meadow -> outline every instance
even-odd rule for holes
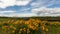
[[[0,17],[0,34],[60,34],[60,17]]]

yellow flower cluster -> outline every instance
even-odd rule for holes
[[[39,30],[47,32],[49,31],[47,27],[46,28],[46,24],[55,25],[60,25],[60,22],[54,22],[42,21],[40,19],[30,18],[28,20],[20,19],[7,19],[4,21],[0,21],[1,22],[0,25],[2,25],[1,28],[2,26],[2,30],[9,33],[10,31],[10,34],[12,34],[17,33],[18,34],[18,33],[21,34],[24,32],[25,33],[30,34],[31,30],[35,31],[33,30],[38,31],[36,30],[40,31]]]

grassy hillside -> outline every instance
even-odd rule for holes
[[[60,34],[60,17],[0,17],[0,34]]]

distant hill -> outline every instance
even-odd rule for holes
[[[0,17],[0,18],[5,19],[3,18],[8,19],[6,18],[15,19],[21,19],[21,18],[25,20],[30,19],[30,18],[37,19],[49,21],[60,21],[60,17],[47,17],[49,16],[43,17],[39,17],[41,16],[37,17],[33,16],[35,17]]]

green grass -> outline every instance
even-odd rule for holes
[[[60,26],[58,25],[49,25],[47,26],[49,30],[47,33],[48,34],[60,34]]]
[[[47,34],[60,34],[60,26],[58,25],[47,25],[47,26],[49,30],[49,31],[45,33]],[[2,32],[2,27],[1,29],[2,24],[0,24],[0,34],[7,34],[7,32]],[[6,18],[2,18],[0,21],[1,22],[5,21],[6,20],[8,19]],[[33,31],[30,33],[41,34],[39,32]],[[58,20],[60,18],[59,16]],[[12,18],[9,19],[12,20]],[[16,20],[18,20],[17,17]],[[23,26],[24,27],[27,25]],[[14,18],[13,17],[13,19],[14,19]],[[42,18],[41,17],[41,19],[42,19]],[[52,19],[52,18],[51,17],[51,19]],[[57,18],[56,17],[56,19],[57,19]],[[22,26],[21,25],[21,27],[22,27]]]

